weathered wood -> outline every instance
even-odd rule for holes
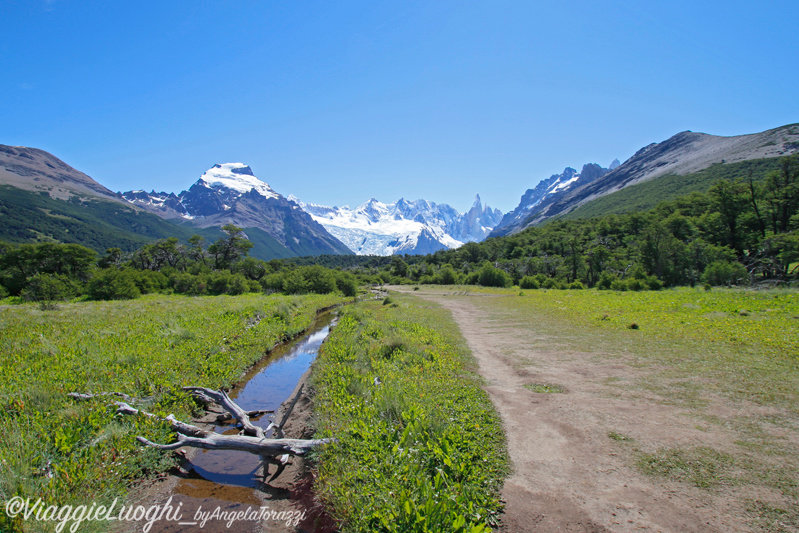
[[[140,436],[136,438],[142,444],[164,450],[174,450],[184,447],[192,447],[204,449],[245,451],[261,456],[265,481],[269,471],[269,464],[277,464],[277,470],[268,481],[276,479],[289,463],[290,456],[303,456],[316,447],[330,442],[335,439],[284,439],[282,430],[303,391],[302,385],[282,418],[280,424],[271,423],[267,431],[274,426],[277,438],[269,439],[265,437],[265,430],[255,425],[250,421],[250,417],[273,412],[264,410],[245,411],[239,406],[222,390],[217,391],[202,387],[184,387],[184,389],[204,401],[217,403],[228,411],[229,415],[220,415],[220,418],[235,418],[243,427],[244,435],[226,435],[218,434],[178,420],[171,414],[165,418],[134,407],[123,401],[115,402],[118,414],[134,416],[141,415],[168,422],[177,434],[177,441],[170,444],[159,444]],[[70,393],[71,398],[88,399],[98,396],[117,395],[130,401],[134,399],[120,393],[82,394],[78,393]]]
[[[87,400],[92,399],[97,397],[110,396],[118,396],[122,398],[125,402],[129,402],[133,403],[137,401],[134,398],[126,394],[119,392],[114,392],[90,393],[84,393],[72,392],[67,394],[70,397],[80,400]]]
[[[246,434],[262,438],[265,436],[263,428],[254,425],[250,420],[248,415],[242,408],[232,401],[224,390],[217,391],[202,387],[183,387],[183,389],[194,394],[198,392],[204,396],[212,399],[227,410],[243,427]]]
[[[283,428],[288,420],[288,419],[296,404],[302,394],[304,386],[304,383],[301,383],[299,389],[297,393],[290,404],[280,422],[280,423],[274,426],[277,438],[283,438]],[[274,425],[270,424],[270,429]]]
[[[276,411],[272,410],[253,410],[245,412],[249,418],[258,417],[267,414],[272,414]],[[216,423],[223,423],[234,419],[233,415],[229,413],[222,413],[216,416]]]
[[[222,450],[233,450],[244,451],[262,456],[274,457],[284,455],[304,455],[316,447],[331,442],[332,439],[270,439],[239,435],[224,435],[212,433],[200,438],[178,434],[177,442],[165,445],[155,443],[141,436],[137,437],[138,442],[163,450],[172,450],[187,446],[205,449]]]

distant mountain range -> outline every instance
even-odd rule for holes
[[[501,219],[502,214],[499,210],[483,207],[478,194],[471,209],[463,214],[446,204],[438,204],[424,200],[409,201],[401,199],[391,204],[384,204],[373,198],[355,209],[347,207],[331,207],[305,203],[297,200],[298,204],[333,235],[359,255],[428,254],[439,250],[460,247],[464,242],[482,241]]]
[[[347,254],[352,253],[344,244],[331,235],[296,204],[276,192],[266,183],[255,177],[250,167],[242,163],[216,164],[207,171],[188,189],[178,194],[162,192],[129,191],[121,193],[122,198],[134,205],[168,219],[179,219],[189,221],[192,225],[203,228],[234,224],[247,230],[255,228],[263,231],[294,255]]]
[[[630,186],[668,175],[680,176],[704,170],[712,165],[778,157],[799,152],[799,124],[791,124],[759,133],[746,135],[725,137],[687,131],[679,133],[660,143],[653,143],[639,150],[632,157],[616,168],[603,169],[597,165],[586,165],[578,176],[572,168],[567,168],[564,174],[556,175],[539,183],[534,189],[529,189],[522,197],[519,206],[506,216],[489,236],[494,237],[515,233],[529,227],[566,214],[592,200],[609,195]]]
[[[470,242],[510,234],[557,217],[562,217],[594,200],[608,196],[633,185],[656,183],[668,178],[674,191],[675,180],[718,164],[773,158],[799,152],[799,124],[793,124],[755,134],[723,137],[687,131],[641,149],[621,165],[616,160],[606,168],[592,162],[583,166],[579,173],[571,167],[542,181],[524,193],[518,206],[507,215],[483,205],[478,196],[470,211],[461,214],[446,204],[401,199],[389,205],[373,199],[354,209],[307,204],[276,192],[243,163],[216,164],[180,194],[137,190],[117,194],[43,150],[0,145],[0,239],[12,242],[48,241],[81,243],[103,252],[108,246],[132,250],[155,239],[174,236],[184,239],[196,232],[215,240],[221,226],[231,223],[243,228],[255,246],[250,254],[263,259],[324,254],[424,254]]]

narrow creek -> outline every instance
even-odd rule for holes
[[[288,469],[274,482],[264,485],[259,457],[246,452],[214,450],[192,450],[183,467],[190,471],[188,475],[179,479],[170,492],[157,498],[162,503],[171,497],[172,508],[180,506],[183,523],[163,520],[154,523],[150,531],[159,533],[200,531],[212,533],[226,531],[254,532],[269,531],[295,531],[295,527],[287,527],[283,522],[265,523],[252,520],[237,521],[230,526],[223,520],[210,520],[201,525],[202,512],[230,513],[267,508],[274,511],[303,512],[303,499],[308,497],[307,486],[297,488],[297,472]],[[277,410],[283,402],[289,398],[305,372],[309,369],[335,321],[334,313],[328,312],[319,315],[309,330],[298,339],[277,347],[247,373],[228,394],[245,410]],[[265,429],[275,415],[269,413],[252,422]],[[234,425],[213,426],[216,432],[234,434],[238,432]],[[200,523],[192,524],[196,517],[200,517]]]

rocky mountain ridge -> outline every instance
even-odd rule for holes
[[[478,195],[469,211],[463,214],[446,204],[438,204],[424,200],[409,201],[402,198],[395,203],[385,204],[373,198],[356,208],[322,206],[293,199],[318,222],[358,255],[425,254],[448,248],[456,248],[466,242],[482,241],[503,216],[500,211],[483,205]]]
[[[294,203],[273,190],[268,184],[255,177],[251,168],[243,163],[216,164],[207,171],[188,189],[178,194],[162,192],[129,191],[121,193],[122,197],[132,204],[166,218],[178,218],[186,220],[199,227],[223,226],[228,223],[244,228],[259,228],[297,255],[335,254],[347,254],[352,253],[344,244],[330,234]]]
[[[726,137],[686,131],[679,133],[660,143],[652,143],[642,148],[621,165],[590,181],[575,182],[553,194],[546,195],[533,205],[535,194],[529,196],[533,201],[526,203],[525,196],[515,211],[516,216],[506,224],[500,224],[490,236],[499,236],[517,232],[557,216],[565,214],[594,199],[610,194],[629,186],[669,174],[682,175],[700,171],[718,163],[731,163],[755,159],[778,157],[799,152],[799,124],[790,124],[759,133]]]

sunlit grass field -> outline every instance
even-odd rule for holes
[[[142,400],[145,409],[164,416],[171,413],[184,420],[198,407],[180,388],[186,386],[226,387],[236,382],[246,368],[258,361],[276,344],[305,330],[311,323],[319,309],[342,302],[336,296],[268,296],[251,294],[239,296],[192,297],[155,295],[129,301],[60,304],[56,311],[42,311],[32,304],[0,307],[0,497],[5,501],[14,496],[41,498],[48,504],[90,505],[124,497],[130,483],[168,468],[172,455],[141,446],[134,437],[139,434],[158,442],[170,442],[173,438],[165,424],[139,417],[114,417],[113,396],[80,402],[66,396],[71,392],[121,392]],[[31,530],[47,526],[44,522],[11,521],[0,509],[0,531]],[[108,525],[100,522],[81,524],[81,531]]]
[[[387,300],[360,304],[345,310],[314,366],[312,383],[317,392],[315,407],[320,436],[334,436],[338,441],[325,447],[320,458],[320,474],[316,488],[346,532],[414,532],[437,531],[477,533],[496,523],[501,506],[499,492],[508,467],[502,424],[473,368],[475,363],[447,312],[406,296],[392,296]]]

